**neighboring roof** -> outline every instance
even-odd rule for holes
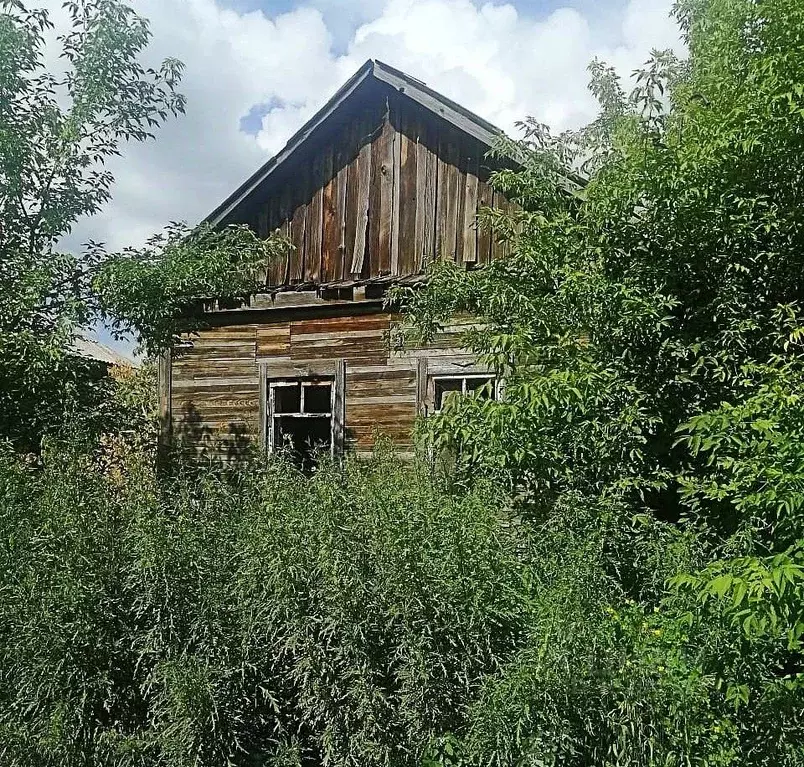
[[[431,89],[424,83],[380,61],[368,60],[301,129],[292,136],[282,150],[269,160],[206,218],[203,222],[215,225],[223,223],[228,216],[299,148],[362,84],[371,79],[385,84],[400,92],[431,112],[491,148],[502,133],[500,129],[462,106]]]
[[[72,346],[72,350],[75,355],[82,358],[99,362],[109,365],[114,365],[130,367],[138,367],[137,363],[132,359],[125,356],[105,345],[97,341],[79,336],[74,339]]]

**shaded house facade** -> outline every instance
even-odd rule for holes
[[[421,283],[426,265],[435,258],[451,258],[471,270],[502,254],[504,245],[476,227],[476,211],[483,206],[509,208],[511,204],[488,184],[493,167],[486,155],[500,132],[493,126],[414,79],[380,62],[368,61],[289,142],[206,219],[214,225],[246,223],[263,236],[280,229],[294,246],[261,275],[262,290],[242,301],[208,301],[203,309],[205,328],[183,340],[162,360],[160,402],[164,433],[172,442],[228,460],[253,441],[273,451],[291,445],[303,459],[312,443],[339,450],[370,451],[377,433],[385,434],[404,449],[409,449],[416,416],[439,408],[447,392],[474,390],[492,381],[490,375],[457,346],[461,327],[447,328],[428,348],[395,349],[388,335],[395,317],[382,303],[390,285]]]

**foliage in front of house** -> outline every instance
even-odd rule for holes
[[[338,765],[694,767],[804,765],[804,429],[801,301],[804,245],[804,5],[798,0],[683,0],[675,9],[690,50],[686,63],[656,52],[629,96],[604,64],[592,65],[592,89],[601,102],[601,117],[579,133],[556,137],[528,122],[525,141],[502,147],[523,157],[525,171],[500,173],[496,182],[523,205],[517,214],[484,213],[485,223],[511,241],[510,256],[472,273],[437,263],[427,290],[396,292],[422,336],[458,311],[470,311],[486,324],[465,341],[506,379],[502,401],[455,396],[420,428],[426,460],[403,467],[384,449],[370,462],[325,463],[309,478],[281,462],[256,460],[232,470],[203,464],[155,469],[152,391],[147,372],[110,381],[101,419],[75,418],[35,456],[20,454],[19,428],[0,456],[0,763],[12,765]],[[38,361],[65,348],[57,330],[83,316],[72,308],[100,305],[123,326],[134,325],[154,349],[171,337],[176,309],[248,271],[256,243],[240,230],[218,236],[175,231],[141,251],[97,258],[76,292],[53,291],[52,272],[25,271],[23,235],[9,239],[17,283],[37,286],[15,310],[30,321],[48,311],[47,332],[26,336]],[[169,69],[151,76],[133,68],[144,27],[113,1],[79,3],[97,23],[78,22],[90,61],[94,33],[115,47],[151,99],[177,108]],[[41,24],[16,2],[0,4],[0,51],[22,51],[0,59],[0,86],[15,94]],[[583,164],[591,179],[584,191],[567,194],[567,180]],[[2,226],[25,234],[12,203],[5,203]],[[32,247],[43,264],[61,264],[41,242]],[[436,471],[427,457],[450,454],[449,472]],[[13,145],[0,136],[0,158],[14,158]],[[3,354],[4,370],[24,358]],[[17,421],[38,438],[36,423]]]

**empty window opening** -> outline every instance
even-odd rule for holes
[[[268,447],[271,452],[286,450],[302,471],[309,473],[314,467],[316,453],[325,450],[334,452],[334,393],[333,380],[310,380],[273,381],[269,383],[268,396]]]
[[[499,399],[499,388],[498,383],[494,376],[483,374],[474,374],[462,376],[439,376],[433,377],[433,398],[434,410],[440,411],[449,397],[464,395],[471,393],[480,398]]]

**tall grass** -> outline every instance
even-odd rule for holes
[[[160,479],[143,456],[116,440],[104,446],[55,443],[44,453],[42,468],[30,468],[5,455],[0,466],[0,757],[2,765],[179,765],[268,764],[272,760],[341,764],[415,764],[434,735],[459,728],[482,677],[496,672],[525,635],[526,549],[521,532],[488,489],[454,497],[422,469],[402,466],[386,454],[366,463],[324,467],[309,479],[282,463],[253,464],[234,473],[186,469]]]

